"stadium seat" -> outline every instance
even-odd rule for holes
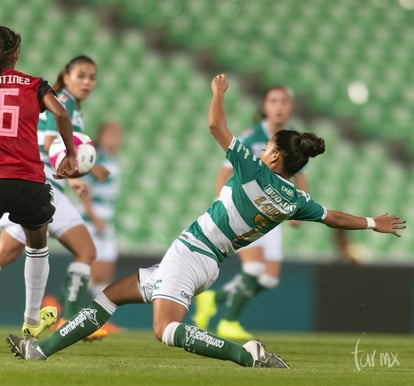
[[[328,0],[277,2],[254,2],[241,0],[231,3],[215,0],[207,2],[173,0],[166,2],[149,2],[145,0],[120,0],[119,5],[126,28],[114,34],[101,27],[93,8],[70,11],[60,9],[49,0],[35,0],[17,12],[18,3],[8,0],[2,6],[2,14],[23,36],[21,68],[29,72],[33,71],[53,82],[65,61],[80,53],[91,55],[98,63],[98,79],[96,91],[83,105],[86,127],[90,134],[105,117],[120,120],[125,130],[125,142],[120,156],[123,167],[122,190],[116,218],[122,251],[157,253],[164,251],[179,232],[205,210],[214,198],[214,181],[225,155],[208,133],[206,122],[210,92],[210,74],[202,74],[194,64],[193,57],[202,50],[210,50],[217,66],[228,71],[232,86],[228,92],[226,103],[229,127],[238,135],[252,124],[258,101],[244,94],[241,80],[245,73],[258,73],[262,84],[285,83],[294,89],[296,94],[305,96],[312,109],[324,114],[327,118],[309,122],[295,118],[297,128],[314,131],[326,140],[326,154],[311,161],[306,169],[311,197],[330,208],[349,210],[366,215],[375,215],[389,210],[413,220],[414,211],[404,206],[414,194],[414,186],[408,170],[390,160],[382,140],[402,139],[414,153],[414,140],[411,128],[414,93],[407,78],[414,55],[410,14],[394,4],[385,11],[369,2],[350,1],[334,3]],[[315,224],[307,224],[297,230],[285,225],[284,249],[287,259],[330,260],[335,254],[331,229]],[[414,245],[410,237],[399,239],[370,232],[352,232],[351,240],[366,247],[372,256],[384,262],[406,261],[410,259]],[[343,139],[333,118],[354,116],[361,134],[370,138],[358,146]],[[163,29],[168,43],[180,49],[178,53],[161,53],[146,46],[146,33]],[[356,80],[363,81],[369,86],[369,102],[356,107],[348,100],[347,89],[349,83]],[[89,1],[91,7],[100,6],[100,1]],[[400,40],[405,45],[394,44]]]

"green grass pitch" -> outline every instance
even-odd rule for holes
[[[231,362],[205,358],[185,352],[183,349],[167,347],[157,342],[150,331],[130,330],[120,334],[113,334],[102,341],[90,343],[80,342],[54,355],[46,361],[32,362],[14,359],[4,340],[9,333],[19,334],[17,327],[1,327],[0,332],[0,384],[6,386],[17,386],[82,385],[89,386],[146,385],[214,386],[247,385],[257,386],[272,385],[328,386],[343,385],[414,385],[414,337],[407,335],[384,335],[349,333],[339,334],[256,333],[258,337],[265,343],[269,351],[276,351],[291,365],[291,370],[277,369],[243,368]]]

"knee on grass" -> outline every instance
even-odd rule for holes
[[[153,332],[156,339],[161,342],[167,345],[168,346],[173,346],[175,345],[174,340],[175,333],[177,328],[180,324],[179,322],[171,322],[165,325],[164,323],[163,325],[154,323]]]

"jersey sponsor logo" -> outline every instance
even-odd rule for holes
[[[280,208],[281,208],[284,213],[291,214],[295,212],[298,204],[294,204],[285,199],[279,195],[279,194],[271,185],[267,185],[264,189],[265,192],[272,201]],[[283,191],[283,186],[282,189]]]
[[[79,312],[75,319],[72,320],[65,325],[59,330],[59,334],[63,337],[67,335],[72,332],[79,326],[82,328],[86,327],[85,326],[84,322],[87,320],[91,321],[95,326],[99,326],[99,322],[98,324],[96,317],[97,310],[95,309],[88,308],[84,308],[79,311]]]
[[[30,78],[25,77],[17,75],[3,75],[1,76],[0,77],[0,84],[17,84],[26,85],[30,84]]]
[[[181,291],[181,297],[186,300],[187,303],[190,304],[191,304],[191,295],[190,295],[183,291]]]
[[[280,196],[279,194],[272,186],[268,185],[265,188],[261,187],[257,181],[254,180],[242,185],[245,192],[248,197],[258,210],[272,221],[280,223],[288,218],[293,214],[297,207],[297,204],[292,204],[288,201]]]
[[[185,340],[184,347],[185,349],[189,348],[194,345],[196,341],[205,342],[206,346],[212,346],[218,348],[222,348],[225,342],[221,339],[216,337],[211,336],[207,331],[202,331],[197,328],[198,327],[186,325],[185,328]]]
[[[266,218],[261,214],[259,212],[254,218],[254,222],[256,226],[247,232],[244,233],[231,240],[232,243],[238,243],[242,241],[248,241],[252,242],[256,240],[262,236],[260,232],[265,226],[269,224],[270,220]]]
[[[69,98],[66,94],[62,93],[58,96],[59,101],[63,103],[67,102],[69,99]]]
[[[273,202],[263,195],[262,197],[257,198],[254,202],[254,203],[258,209],[274,222],[281,222],[285,220],[285,219],[289,217],[286,213],[282,212],[281,213],[281,208],[277,207]]]
[[[162,279],[157,279],[153,285],[153,290],[159,290],[159,284],[163,283],[162,282]]]
[[[293,190],[285,186],[282,186],[282,191],[283,191],[290,197],[294,196],[293,195]]]

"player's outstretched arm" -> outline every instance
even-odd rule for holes
[[[227,126],[224,108],[224,94],[228,87],[228,85],[225,74],[219,74],[214,77],[211,82],[212,96],[208,117],[208,123],[210,131],[222,148],[226,151],[231,142],[233,135],[227,127]]]
[[[356,216],[348,213],[332,210],[328,210],[327,216],[321,221],[325,224],[333,228],[353,230],[368,229],[372,229],[381,233],[391,233],[400,238],[399,230],[405,229],[405,221],[396,215],[383,214],[374,218]]]
[[[57,171],[56,176],[60,178],[65,177],[70,177],[75,172],[76,158],[73,141],[72,126],[70,116],[66,110],[58,100],[54,94],[49,92],[44,95],[43,100],[45,106],[54,116],[58,129],[66,148],[67,152]]]

